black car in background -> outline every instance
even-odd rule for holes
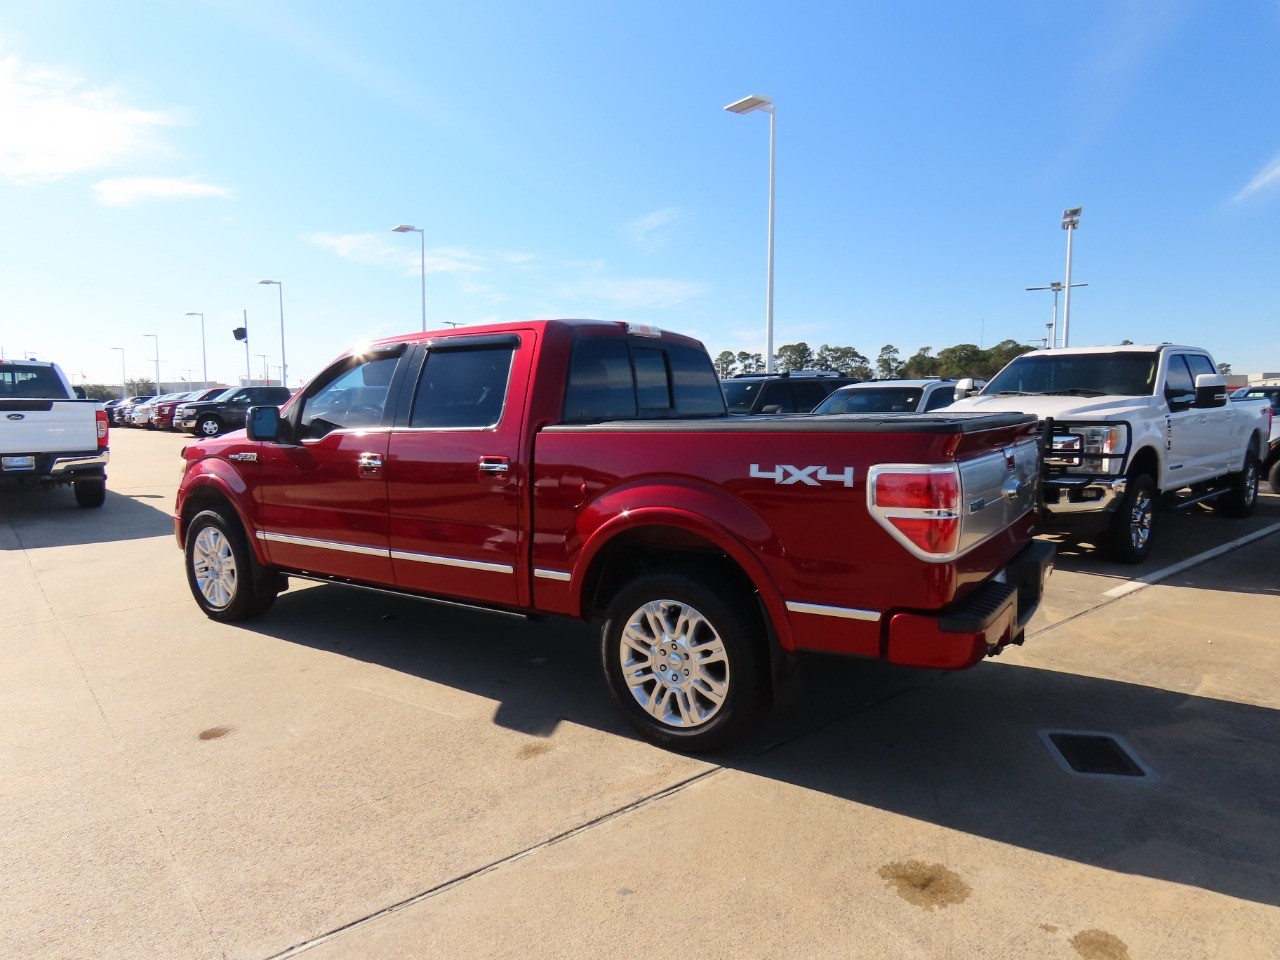
[[[244,426],[247,409],[252,406],[281,405],[291,396],[291,391],[284,387],[255,386],[230,388],[211,400],[192,403],[184,403],[177,407],[174,414],[174,423],[177,428],[197,436],[214,437],[230,430],[240,429]]]
[[[843,376],[833,371],[799,371],[777,374],[740,374],[721,381],[729,413],[735,415],[747,415],[808,412],[839,387],[859,382],[857,378]]]

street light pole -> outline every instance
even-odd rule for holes
[[[1050,290],[1054,293],[1053,316],[1053,322],[1047,326],[1050,331],[1050,335],[1046,340],[1049,348],[1057,348],[1058,310],[1058,296],[1064,289],[1063,282],[1054,281],[1047,285],[1025,288],[1028,291]],[[1070,287],[1078,287],[1089,286],[1087,282],[1072,283]]]
[[[402,224],[392,228],[392,232],[402,233],[415,232],[420,234],[421,256],[420,266],[421,306],[421,331],[426,332],[425,293],[425,236],[424,229],[412,225]]]
[[[1065,349],[1069,345],[1070,303],[1072,260],[1072,237],[1079,224],[1082,207],[1077,207],[1064,210],[1062,221],[1062,229],[1068,232],[1067,241],[1065,278],[1063,286],[1064,291],[1063,312],[1063,331],[1062,344]]]
[[[121,400],[127,399],[127,375],[125,365],[125,352],[123,347],[112,347],[111,350],[117,350],[121,352],[122,374],[122,383]]]
[[[772,373],[774,369],[773,327],[774,273],[775,173],[775,109],[771,98],[752,95],[726,106],[724,110],[742,115],[755,111],[765,112],[770,116],[768,226],[767,259],[766,320],[766,373]]]
[[[156,370],[155,387],[157,396],[161,394],[160,383],[160,366],[158,344],[158,335],[154,334],[145,334],[142,336],[154,338],[155,344],[155,366]]]
[[[207,354],[205,334],[205,322],[203,313],[195,312],[187,312],[184,316],[199,316],[201,321],[202,353],[203,368],[202,373],[203,378],[202,385],[204,389],[208,389],[207,362]]]
[[[281,365],[282,375],[282,386],[287,386],[287,364],[285,358],[285,332],[283,306],[282,281],[272,280],[260,280],[259,285],[277,285],[279,293],[280,324],[282,361]]]

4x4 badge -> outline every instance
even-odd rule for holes
[[[822,482],[839,482],[850,488],[854,486],[854,467],[847,467],[838,473],[834,473],[825,465],[798,467],[791,465],[778,465],[770,469],[763,469],[757,464],[751,464],[750,477],[760,479],[771,479],[778,485],[786,485],[801,483],[811,486],[820,486]]]

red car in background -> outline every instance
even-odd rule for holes
[[[153,427],[158,429],[171,430],[177,429],[173,421],[173,415],[179,403],[207,400],[225,391],[226,387],[220,386],[182,394],[153,405],[150,415],[150,420]]]

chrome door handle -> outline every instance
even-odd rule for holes
[[[359,455],[357,463],[359,473],[363,476],[373,476],[378,474],[381,470],[383,463],[383,459],[380,454],[372,453],[363,453]]]
[[[479,462],[479,471],[483,474],[499,475],[508,473],[510,469],[509,459],[505,457],[482,457]]]

